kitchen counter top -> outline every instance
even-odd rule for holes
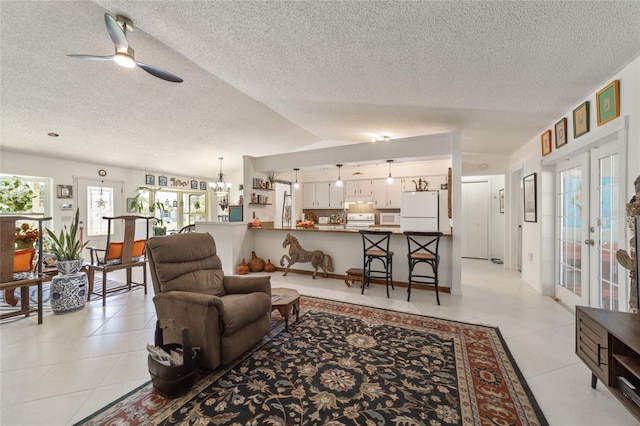
[[[298,231],[302,232],[341,233],[358,233],[358,229],[345,228],[341,225],[314,225],[316,226],[306,228],[300,227],[287,227],[263,226],[256,228],[251,227],[248,229],[272,231]],[[384,226],[376,225],[366,228],[370,230],[383,231],[390,231],[394,234],[403,235],[403,230],[396,226]],[[443,233],[443,237],[451,237],[452,233]]]

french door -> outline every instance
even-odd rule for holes
[[[619,157],[616,143],[611,143],[575,157],[557,167],[556,203],[558,213],[556,247],[558,251],[556,273],[556,295],[567,305],[573,308],[577,305],[590,306],[613,310],[617,310],[627,300],[620,288],[618,265],[616,258],[620,228],[624,223],[624,213],[620,211],[619,168]]]
[[[123,185],[121,181],[96,180],[92,179],[75,178],[75,188],[77,195],[77,205],[80,211],[80,228],[83,241],[85,242],[89,241],[90,246],[102,247],[106,245],[107,227],[107,221],[103,220],[102,217],[116,216],[124,214],[123,203]],[[64,222],[72,220],[75,213],[75,205],[68,215],[63,215]],[[122,233],[122,229],[114,229],[111,234],[119,235]],[[118,228],[122,225],[116,221],[115,223]]]

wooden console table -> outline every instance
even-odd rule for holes
[[[598,378],[607,387],[636,418],[640,421],[640,406],[625,396],[620,388],[618,377],[623,377],[635,382],[640,381],[640,314],[634,314],[601,309],[576,306],[576,354],[589,368],[592,372],[591,386],[595,389]]]

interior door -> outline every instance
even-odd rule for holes
[[[462,257],[488,259],[488,234],[489,212],[490,186],[488,181],[482,181],[478,182],[462,182],[462,245],[461,249]]]

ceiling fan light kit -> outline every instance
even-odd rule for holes
[[[79,54],[71,54],[67,56],[81,59],[96,60],[112,60],[122,67],[131,68],[139,67],[148,73],[158,78],[171,82],[182,83],[183,79],[163,69],[136,61],[134,51],[129,45],[126,35],[126,31],[133,31],[133,23],[131,19],[121,15],[114,17],[106,12],[104,16],[107,30],[115,46],[115,54],[111,56],[102,56]]]

